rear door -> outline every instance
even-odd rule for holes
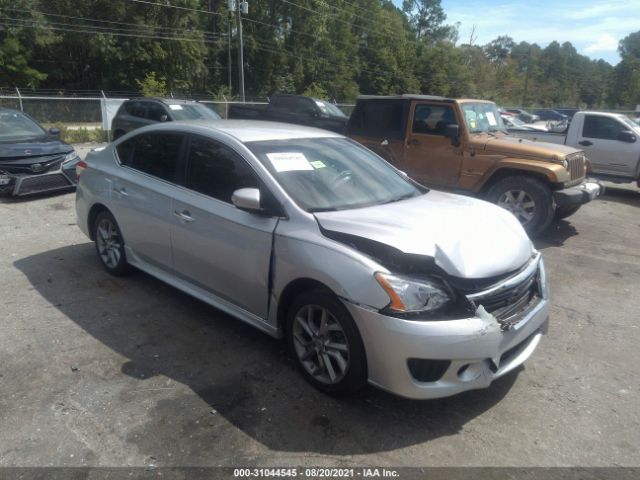
[[[112,211],[121,229],[128,252],[143,261],[154,266],[168,271],[172,269],[170,236],[171,208],[172,203],[171,196],[176,187],[177,168],[184,144],[185,136],[180,132],[162,132],[137,135],[118,145],[117,154],[121,167],[118,171],[118,176],[110,179],[111,185]]]
[[[261,184],[257,175],[245,159],[224,143],[200,136],[192,135],[186,161],[185,188],[180,188],[175,194],[172,210],[172,237],[174,266],[176,274],[263,319],[267,318],[272,236],[278,221],[277,217],[262,216],[237,209],[231,202],[232,193],[239,188],[258,188]],[[263,198],[267,192],[261,191]]]
[[[632,143],[619,140],[618,136],[622,131],[629,130],[628,126],[615,118],[596,114],[585,114],[582,128],[577,140],[577,147],[584,150],[592,164],[594,173],[634,177],[640,155],[637,141]]]
[[[405,148],[404,169],[410,176],[419,182],[427,185],[446,186],[457,185],[462,161],[462,146],[453,146],[450,138],[444,136],[447,125],[457,125],[458,123],[453,105],[439,103],[417,102],[412,104],[410,117],[411,121],[406,138]]]

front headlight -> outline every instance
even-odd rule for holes
[[[74,150],[72,150],[72,151],[65,155],[64,159],[62,163],[64,164],[76,159],[77,157],[78,159],[78,153]]]
[[[443,307],[453,299],[442,284],[435,280],[410,278],[402,276],[377,272],[374,276],[380,285],[386,292],[389,296],[391,301],[387,308],[393,312],[402,313],[433,312]]]
[[[565,159],[563,162],[563,165],[566,171],[567,170],[568,172],[569,168],[569,164],[568,160]]]

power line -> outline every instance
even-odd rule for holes
[[[153,30],[164,30],[181,33],[186,31],[210,36],[214,34],[209,32],[198,30],[177,28],[162,26],[156,26],[123,22],[90,18],[53,13],[41,11],[21,9],[13,7],[0,7],[0,10],[7,10],[25,13],[32,13],[61,18],[89,21],[92,22],[118,25],[131,26],[139,30],[145,28]],[[221,37],[225,35],[217,35]]]
[[[106,31],[92,30],[88,28],[96,26],[84,26],[72,24],[67,24],[51,22],[51,26],[33,20],[15,19],[6,17],[0,19],[0,21],[11,22],[2,24],[0,26],[7,27],[18,27],[49,30],[76,33],[103,34],[117,36],[163,40],[201,42],[209,44],[219,44],[220,40],[215,41],[210,39],[203,38],[201,39],[190,37],[162,36],[147,35],[138,33],[129,33]],[[79,29],[63,28],[55,25],[62,25],[80,27]]]
[[[226,16],[220,13],[206,10],[199,9],[195,9],[187,7],[172,5],[168,3],[161,3],[144,0],[130,0],[128,1],[139,3],[152,5],[189,11],[202,13],[210,15]]]

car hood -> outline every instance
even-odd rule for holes
[[[578,151],[577,149],[564,145],[557,144],[525,139],[513,136],[504,135],[502,136],[489,138],[486,142],[485,151],[490,152],[498,152],[504,155],[510,155],[526,157],[539,157],[551,159],[555,156],[561,157]]]
[[[490,203],[472,198],[432,190],[424,195],[407,200],[371,207],[331,212],[323,212],[314,214],[321,227],[326,230],[359,237],[381,243],[407,254],[432,257],[436,265],[452,276],[463,278],[488,278],[517,270],[529,260],[533,253],[532,243],[519,223],[512,214]]]
[[[45,137],[38,139],[22,140],[9,143],[0,143],[0,160],[8,160],[53,155],[67,153],[71,151],[72,147],[68,144],[60,140],[47,138]]]

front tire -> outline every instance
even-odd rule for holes
[[[363,388],[367,381],[367,367],[364,346],[358,329],[350,314],[337,297],[326,290],[313,290],[302,293],[294,300],[288,311],[286,330],[288,348],[304,377],[319,390],[334,395],[346,395],[355,393]]]
[[[111,274],[117,276],[122,276],[130,273],[131,268],[127,261],[124,246],[124,241],[116,220],[111,213],[107,211],[103,211],[97,215],[93,225],[96,250],[99,258],[106,271]]]
[[[511,212],[520,222],[530,236],[534,236],[545,230],[554,218],[554,210],[551,191],[549,187],[537,179],[525,176],[512,176],[501,179],[491,186],[487,192],[486,199]]]

